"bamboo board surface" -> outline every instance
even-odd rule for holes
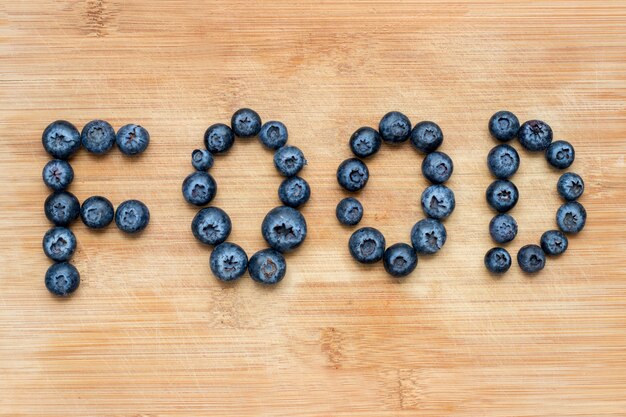
[[[325,1],[242,2],[122,1],[3,1],[0,6],[0,180],[4,196],[0,201],[0,415],[103,416],[565,416],[624,416],[626,412],[626,188],[624,184],[626,140],[626,1],[427,2]],[[265,120],[280,119],[289,127],[290,143],[303,149],[310,163],[301,174],[312,184],[312,199],[304,209],[310,236],[300,249],[288,256],[288,275],[277,288],[261,288],[246,276],[234,285],[221,285],[209,274],[207,249],[196,242],[188,229],[195,210],[183,201],[179,186],[191,169],[189,158],[209,123],[228,122],[233,110],[245,106],[255,108]],[[389,278],[380,264],[367,268],[352,261],[346,248],[351,229],[339,227],[334,215],[335,204],[345,195],[335,181],[336,166],[350,154],[347,144],[351,133],[362,125],[374,125],[389,110],[401,110],[414,121],[435,120],[446,135],[442,150],[452,156],[456,167],[449,186],[456,192],[457,208],[446,224],[450,238],[439,255],[421,258],[416,272],[401,283]],[[500,281],[484,270],[483,255],[492,246],[487,227],[492,214],[483,197],[491,178],[484,159],[494,143],[485,127],[492,112],[506,107],[523,119],[540,118],[551,124],[557,138],[573,142],[577,159],[571,169],[585,177],[588,224],[580,235],[570,239],[570,250],[533,279],[522,274],[516,264]],[[83,279],[72,299],[56,300],[44,289],[43,277],[49,263],[41,251],[41,238],[49,226],[41,209],[47,193],[40,172],[48,158],[41,146],[41,132],[50,121],[65,118],[80,127],[97,117],[118,126],[136,122],[148,128],[153,141],[140,158],[126,159],[116,150],[99,159],[82,151],[71,161],[77,175],[71,189],[81,200],[98,193],[118,204],[129,197],[144,200],[152,212],[151,224],[140,238],[127,238],[113,226],[98,234],[78,223],[73,227],[80,244],[73,260]],[[239,140],[227,157],[219,157],[212,172],[220,187],[214,204],[227,210],[234,223],[231,239],[251,254],[264,246],[259,230],[264,214],[279,203],[275,192],[280,182],[270,156],[256,140]],[[360,197],[366,212],[362,224],[380,228],[389,243],[407,241],[411,226],[422,217],[418,199],[426,184],[419,171],[422,158],[406,144],[396,149],[386,146],[370,163],[371,181]],[[521,152],[522,166],[514,178],[522,198],[512,213],[521,227],[517,239],[507,247],[513,254],[555,225],[557,171],[549,169],[542,156]]]

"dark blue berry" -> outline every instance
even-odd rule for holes
[[[77,241],[74,234],[70,229],[63,227],[53,227],[46,232],[42,241],[44,253],[51,259],[57,262],[69,261],[76,249]]]
[[[77,269],[71,264],[67,262],[60,263],[56,263],[50,266],[45,275],[45,284],[47,289],[53,294],[57,296],[67,296],[74,292],[79,287],[80,281],[80,275]]]
[[[489,250],[486,254],[484,258],[484,263],[487,269],[491,272],[495,274],[502,274],[508,271],[511,266],[512,262],[511,256],[507,250],[503,248],[496,247]]]
[[[262,124],[260,116],[255,111],[248,108],[243,108],[236,111],[231,118],[231,127],[236,136],[244,138],[255,136],[259,134]]]
[[[539,120],[530,120],[521,125],[518,134],[518,138],[521,145],[526,149],[530,151],[542,151],[546,150],[552,141],[552,130],[548,124]]]
[[[90,152],[97,154],[103,154],[110,150],[116,141],[116,134],[112,126],[108,122],[101,120],[93,120],[84,126],[81,132],[81,138],[82,146]]]
[[[521,248],[518,253],[517,257],[518,263],[520,267],[524,272],[529,273],[534,273],[538,272],[544,268],[546,260],[545,258],[545,254],[541,248],[537,245],[531,244],[533,245],[527,245]]]
[[[204,244],[211,245],[217,245],[223,243],[227,239],[231,232],[232,226],[231,220],[225,211],[216,207],[207,207],[198,211],[191,224],[191,229],[194,237]]]
[[[353,258],[360,263],[369,264],[380,261],[383,257],[385,249],[385,239],[382,233],[376,229],[371,227],[365,227],[357,230],[352,234],[349,240],[349,250]]]
[[[194,205],[201,206],[208,204],[214,198],[217,191],[217,184],[211,175],[203,171],[196,171],[185,178],[182,185],[182,193],[185,200]]]
[[[48,187],[54,191],[63,191],[70,185],[74,177],[74,173],[70,164],[66,161],[57,159],[48,162],[44,167],[42,174],[43,181]]]
[[[259,135],[260,140],[267,148],[271,149],[276,150],[286,145],[288,138],[288,131],[286,127],[282,122],[276,121],[267,121],[261,128]]]
[[[114,217],[114,208],[111,202],[107,198],[100,196],[92,196],[84,201],[81,207],[80,213],[82,221],[87,227],[95,229],[100,229],[109,225],[112,221]]]
[[[417,124],[410,133],[411,142],[416,149],[422,153],[428,154],[438,149],[443,142],[444,137],[441,128],[436,123],[429,121],[422,121]]]
[[[568,201],[574,201],[578,199],[583,193],[585,188],[583,179],[579,175],[575,173],[568,172],[563,174],[559,179],[557,183],[557,190],[560,196],[564,199]]]
[[[431,185],[423,191],[421,198],[421,203],[423,211],[428,217],[436,219],[443,219],[448,217],[455,209],[455,197],[453,191],[444,185]]]
[[[517,187],[511,181],[505,180],[495,180],[488,188],[486,192],[486,198],[488,203],[492,208],[501,213],[509,211],[516,205],[519,198],[519,193]]]
[[[440,221],[433,219],[422,219],[414,225],[411,231],[411,243],[418,254],[433,254],[439,251],[444,245],[447,239],[447,233],[445,227]]]
[[[128,124],[121,127],[118,131],[116,137],[116,143],[121,152],[126,155],[136,155],[145,151],[149,144],[150,140],[150,136],[147,130],[142,126],[134,124]]]
[[[348,197],[341,200],[338,204],[336,208],[336,216],[340,223],[349,226],[353,226],[359,223],[363,216],[363,206],[356,198]]]
[[[284,205],[296,208],[306,203],[310,197],[310,187],[306,180],[298,176],[292,176],[294,177],[289,177],[283,180],[279,187],[278,192],[279,199]]]
[[[50,194],[45,201],[44,206],[44,211],[47,218],[53,223],[58,226],[67,226],[73,222],[80,214],[80,203],[74,194],[66,191],[61,191]]]
[[[235,137],[233,132],[229,126],[221,123],[217,123],[208,127],[204,135],[204,143],[207,150],[213,154],[219,154],[227,152],[233,145]]]
[[[379,132],[383,140],[390,143],[398,143],[406,141],[408,139],[411,132],[411,123],[408,117],[401,113],[396,111],[392,111],[383,116],[379,124]]]
[[[391,275],[395,277],[403,277],[408,275],[417,267],[418,259],[415,249],[411,246],[405,243],[397,243],[387,248],[384,253],[383,258],[383,264],[386,271]]]
[[[220,280],[225,282],[237,280],[239,278],[246,272],[248,261],[247,255],[241,247],[235,244],[228,242],[224,242],[215,247],[210,256],[210,268],[213,274]]]
[[[442,152],[432,152],[423,159],[421,168],[424,177],[434,184],[441,184],[447,181],[453,173],[453,163],[451,158],[446,154]]]
[[[195,149],[192,153],[192,165],[196,170],[201,171],[207,171],[212,167],[214,163],[214,159],[212,154],[208,150],[204,149]]]
[[[306,237],[307,233],[307,227],[306,220],[299,211],[290,207],[280,206],[269,211],[262,223],[262,234],[267,243],[274,249],[283,253],[293,250],[302,244]]]
[[[115,213],[115,223],[120,230],[131,234],[140,232],[146,228],[150,219],[150,215],[148,207],[140,201],[136,200],[128,200],[121,203],[118,207]]]
[[[363,189],[369,180],[369,171],[366,164],[362,161],[356,158],[351,158],[342,162],[337,169],[337,178],[339,185],[348,191],[354,192]]]
[[[78,151],[81,145],[80,134],[74,125],[64,120],[57,120],[46,127],[42,135],[42,142],[43,146],[48,153],[56,159],[67,160],[77,151]]]
[[[365,158],[377,153],[381,146],[382,142],[382,138],[378,131],[370,127],[361,127],[353,133],[350,139],[349,144],[352,151],[358,158]]]
[[[300,149],[294,146],[284,146],[276,151],[273,158],[275,167],[281,175],[288,177],[296,175],[307,163],[303,153]]]
[[[490,221],[489,228],[490,234],[493,240],[498,243],[506,243],[514,240],[518,232],[518,225],[515,219],[508,214],[499,213]]]
[[[520,164],[520,159],[519,155],[515,149],[507,144],[502,144],[495,147],[489,152],[487,160],[489,169],[493,175],[499,179],[507,179],[517,172]]]
[[[278,283],[285,277],[287,265],[284,256],[279,252],[273,249],[265,249],[255,253],[250,259],[248,263],[248,272],[253,280],[262,284],[267,284],[269,285]]]
[[[556,216],[557,226],[565,233],[577,233],[583,230],[587,217],[586,209],[579,203],[574,201],[572,202],[568,202],[562,205],[558,210]]]
[[[540,242],[542,250],[548,255],[559,255],[566,251],[568,246],[568,238],[564,234],[559,231],[555,230],[551,230],[545,232],[541,237]]]
[[[564,169],[570,167],[574,161],[575,157],[575,151],[572,145],[566,141],[560,140],[551,143],[546,151],[546,158],[549,163],[556,168],[560,169]]]
[[[506,142],[511,140],[517,137],[520,126],[518,118],[512,113],[508,111],[498,111],[489,119],[489,130],[492,136],[499,141]]]

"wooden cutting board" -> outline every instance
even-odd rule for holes
[[[92,0],[3,2],[0,6],[0,179],[4,197],[0,201],[0,415],[49,416],[618,416],[626,416],[626,182],[626,1],[427,2],[324,1],[214,2]],[[288,258],[288,275],[276,288],[262,288],[246,276],[232,285],[222,285],[209,274],[209,249],[194,241],[189,225],[196,210],[184,202],[179,188],[191,169],[190,152],[202,143],[204,130],[214,122],[228,122],[234,109],[251,106],[266,120],[283,120],[290,130],[289,142],[303,149],[309,162],[302,174],[312,185],[312,198],[303,211],[309,226],[308,240]],[[413,121],[434,120],[442,127],[446,139],[441,149],[452,157],[456,168],[449,184],[456,194],[457,210],[445,223],[450,238],[438,256],[420,258],[417,270],[401,283],[385,274],[381,264],[361,267],[350,258],[346,245],[352,229],[340,227],[334,216],[335,204],[346,195],[335,182],[335,167],[349,155],[348,138],[359,126],[374,125],[389,110],[403,110]],[[587,190],[581,200],[590,215],[584,232],[570,239],[570,249],[535,277],[524,276],[516,265],[499,281],[486,273],[482,256],[492,246],[487,227],[493,214],[483,198],[491,179],[484,160],[494,143],[486,128],[490,114],[505,107],[523,119],[540,118],[551,124],[556,138],[569,140],[577,150],[572,170],[584,176]],[[40,172],[48,158],[40,143],[41,131],[53,120],[66,119],[81,127],[93,118],[105,118],[117,128],[126,123],[141,123],[151,134],[150,148],[139,158],[125,158],[116,149],[100,159],[82,151],[71,161],[77,175],[70,189],[82,200],[91,195],[105,195],[116,205],[129,197],[145,201],[152,213],[151,225],[139,238],[129,238],[112,226],[99,234],[75,223],[79,247],[73,259],[83,283],[71,299],[60,300],[47,293],[42,278],[50,263],[41,252],[41,236],[50,227],[41,209],[47,194]],[[218,158],[212,173],[220,186],[214,204],[228,211],[234,223],[231,239],[251,254],[264,247],[259,228],[265,212],[277,205],[279,178],[272,165],[272,155],[254,140],[238,140],[230,155]],[[408,242],[411,226],[423,216],[418,201],[426,183],[420,172],[421,157],[408,145],[387,146],[369,162],[371,181],[359,196],[366,209],[362,225],[379,227],[389,243]],[[554,187],[560,172],[550,169],[542,156],[522,152],[522,166],[514,178],[522,198],[512,213],[520,225],[519,237],[507,247],[514,256],[522,245],[537,242],[542,232],[555,227],[555,212],[560,203]]]

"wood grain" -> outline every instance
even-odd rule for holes
[[[329,1],[46,1],[0,2],[0,182],[5,195],[0,201],[0,415],[46,416],[445,416],[626,416],[626,264],[625,259],[626,1],[427,2]],[[228,122],[231,112],[244,105],[257,109],[264,119],[282,119],[290,130],[290,142],[302,148],[310,161],[303,173],[314,193],[304,211],[311,232],[304,246],[288,258],[288,277],[274,289],[261,288],[248,279],[223,287],[208,272],[208,250],[195,242],[188,227],[195,211],[182,200],[179,184],[191,168],[189,158],[209,123]],[[434,120],[442,126],[446,138],[442,150],[454,157],[455,172],[450,184],[457,196],[457,210],[446,223],[450,239],[439,255],[420,259],[417,271],[402,283],[391,280],[379,265],[364,268],[351,261],[346,246],[351,231],[336,224],[334,206],[343,195],[334,178],[337,165],[348,156],[347,138],[360,125],[374,125],[391,109],[403,110],[413,121]],[[575,144],[577,159],[572,169],[585,177],[587,189],[582,201],[590,214],[586,230],[570,240],[570,249],[535,278],[524,276],[516,265],[501,281],[488,276],[481,262],[491,244],[486,227],[492,215],[484,200],[484,191],[491,180],[484,160],[493,143],[485,127],[490,114],[504,107],[517,113],[521,119],[542,118],[550,123],[557,136]],[[41,209],[47,192],[39,176],[47,157],[40,144],[41,131],[51,120],[68,119],[80,127],[93,118],[106,118],[117,128],[134,121],[149,129],[153,141],[144,156],[128,160],[115,151],[100,159],[82,152],[72,161],[77,175],[71,190],[81,199],[100,193],[116,203],[138,197],[149,205],[153,222],[139,239],[124,237],[114,226],[99,234],[75,224],[79,247],[73,261],[84,279],[74,298],[60,301],[47,294],[42,278],[49,264],[39,247],[48,224]],[[251,253],[263,247],[259,226],[265,213],[278,203],[275,190],[280,182],[268,153],[254,140],[240,140],[227,158],[219,158],[213,172],[220,186],[215,203],[231,215],[234,225],[232,239]],[[362,224],[380,227],[389,243],[407,241],[411,226],[422,217],[418,198],[426,184],[420,173],[421,158],[407,144],[393,150],[388,146],[369,163],[372,180],[361,196],[366,212]],[[555,225],[557,171],[550,170],[542,157],[522,152],[522,166],[515,178],[522,199],[512,213],[520,225],[519,237],[508,247],[513,254]]]

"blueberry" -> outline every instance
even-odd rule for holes
[[[236,136],[244,138],[255,136],[260,132],[262,123],[259,115],[255,111],[248,108],[243,108],[238,110],[232,115],[231,122],[231,127]]]
[[[349,240],[349,250],[353,258],[360,263],[369,264],[378,262],[383,258],[385,249],[385,239],[382,233],[376,229],[371,227],[365,227],[357,230],[352,234]]]
[[[262,234],[267,243],[274,249],[283,253],[291,251],[300,246],[305,239],[307,234],[307,227],[306,220],[299,211],[290,207],[280,206],[269,211],[262,223]]]
[[[306,180],[298,176],[292,176],[294,177],[289,177],[283,180],[279,187],[278,191],[279,199],[284,205],[296,208],[306,203],[310,197],[310,187]]]
[[[516,205],[519,198],[519,193],[517,187],[511,181],[505,180],[496,180],[487,188],[486,197],[488,204],[494,209],[499,212],[506,212],[512,209]]]
[[[353,133],[350,139],[349,144],[352,151],[356,157],[365,158],[377,153],[381,146],[382,142],[382,138],[378,131],[370,127],[361,127]]]
[[[408,275],[416,268],[418,260],[415,249],[411,246],[405,243],[397,243],[386,249],[383,256],[383,264],[386,271],[391,275],[395,277],[403,277]]]
[[[260,140],[267,148],[271,149],[276,150],[286,145],[288,138],[288,131],[286,127],[282,122],[276,121],[267,121],[261,128],[259,135]]]
[[[219,154],[227,152],[233,145],[235,137],[233,132],[229,126],[221,123],[210,125],[205,132],[204,139],[205,146],[208,150],[210,152],[214,154]]]
[[[339,185],[348,191],[358,191],[364,188],[368,181],[369,177],[369,171],[366,164],[362,161],[356,158],[351,158],[342,162],[339,166],[336,174]]]
[[[150,215],[148,207],[140,201],[136,200],[128,200],[121,203],[118,207],[115,213],[115,222],[118,228],[123,231],[130,234],[140,232],[146,228],[150,219]]]
[[[248,265],[248,271],[253,280],[262,284],[275,284],[281,281],[285,277],[287,265],[284,256],[279,252],[273,249],[265,249],[255,253],[250,259]]]
[[[66,160],[70,158],[81,146],[80,135],[78,131],[74,125],[64,120],[57,120],[46,127],[42,135],[42,144],[46,151],[52,156],[57,159]]]
[[[539,120],[530,120],[521,125],[518,134],[518,138],[521,145],[526,149],[532,151],[542,151],[546,150],[552,141],[552,130],[548,124]]]
[[[584,190],[584,181],[579,175],[574,173],[569,172],[563,174],[559,179],[557,183],[557,191],[561,197],[568,201],[575,201],[583,194]]]
[[[81,138],[82,146],[90,152],[97,154],[103,154],[111,149],[116,140],[116,135],[114,129],[108,122],[101,120],[93,120],[84,126],[81,132]]]
[[[191,229],[194,237],[204,244],[211,245],[218,245],[226,241],[231,232],[232,226],[231,220],[225,211],[216,207],[207,207],[198,211],[191,224]]]
[[[140,125],[132,124],[128,124],[121,127],[118,131],[116,137],[116,142],[121,152],[126,155],[134,155],[139,154],[145,151],[149,144],[150,136],[147,130]]]
[[[46,232],[43,239],[43,249],[46,256],[55,261],[58,262],[68,261],[72,256],[76,249],[77,241],[74,234],[70,229],[63,227],[53,227]]]
[[[340,223],[349,226],[353,226],[359,223],[363,216],[363,206],[356,198],[348,197],[341,200],[338,204],[336,208],[336,216]]]
[[[511,140],[517,137],[520,126],[518,118],[512,113],[508,111],[498,111],[489,119],[489,130],[492,136],[499,141],[506,142]]]
[[[214,163],[214,159],[212,154],[208,150],[204,149],[195,149],[192,153],[192,165],[196,170],[201,171],[207,171],[212,167]]]
[[[542,250],[548,255],[559,255],[566,251],[568,246],[568,238],[564,234],[559,231],[555,230],[549,230],[544,233],[541,237],[540,242]]]
[[[493,148],[488,155],[487,161],[489,169],[494,176],[499,179],[507,179],[517,172],[520,164],[520,159],[519,155],[515,149],[507,144],[502,144]]]
[[[516,220],[508,214],[500,213],[493,217],[489,225],[489,231],[493,240],[498,243],[506,243],[515,239],[518,231],[518,226]]]
[[[421,168],[424,176],[426,178],[433,184],[441,184],[447,181],[453,173],[453,163],[451,158],[446,154],[442,152],[432,152],[423,159]]]
[[[45,275],[45,284],[47,289],[53,294],[57,296],[67,296],[74,292],[78,287],[80,283],[80,275],[77,269],[71,264],[67,262],[60,263],[56,263],[50,266]]]
[[[75,220],[79,216],[80,210],[80,203],[74,194],[66,191],[61,191],[50,194],[45,201],[44,206],[44,211],[47,218],[53,223],[58,226],[67,226]]]
[[[100,196],[92,196],[84,201],[81,207],[80,213],[82,221],[87,227],[95,229],[100,229],[109,225],[112,221],[114,217],[114,208],[111,202],[107,198]]]
[[[44,183],[51,189],[55,191],[63,191],[70,185],[74,177],[74,173],[70,164],[66,161],[57,159],[48,162],[44,167],[42,174]]]
[[[203,171],[196,171],[185,178],[182,185],[182,193],[185,200],[194,205],[201,206],[208,204],[215,197],[217,190],[217,184],[211,175]]]
[[[517,257],[518,263],[520,267],[524,272],[529,273],[535,273],[543,269],[545,265],[545,254],[541,248],[537,245],[532,244],[522,247],[519,251]]]
[[[431,185],[422,192],[421,201],[422,209],[427,216],[436,219],[443,219],[448,217],[455,209],[455,197],[453,191],[444,185]]]
[[[503,248],[496,247],[489,250],[486,254],[484,258],[484,262],[487,269],[491,272],[495,274],[502,274],[508,271],[511,266],[512,262],[511,256],[507,250]]]
[[[564,204],[558,209],[556,217],[557,224],[561,231],[565,233],[577,233],[583,230],[587,217],[586,209],[579,203],[574,201],[572,202],[568,202]]]
[[[227,242],[224,242],[215,247],[210,256],[210,268],[213,274],[220,280],[225,282],[237,280],[239,278],[245,273],[248,263],[248,259],[244,250],[239,246],[235,244]]]
[[[447,233],[445,227],[440,221],[433,219],[422,219],[414,225],[411,231],[411,241],[414,248],[418,254],[433,254],[439,251],[445,244],[447,237]]]
[[[396,111],[392,111],[383,116],[379,124],[379,130],[382,140],[391,143],[400,143],[405,141],[408,139],[411,132],[411,123],[408,117],[401,113]]]
[[[422,121],[415,126],[411,132],[410,136],[413,146],[419,151],[426,154],[430,153],[438,149],[443,142],[443,133],[440,127],[436,123],[429,121]]]
[[[276,151],[273,158],[275,167],[281,175],[288,177],[296,175],[307,163],[303,153],[300,149],[294,146],[284,146]]]
[[[546,151],[546,158],[550,165],[554,166],[555,168],[562,169],[568,168],[574,162],[575,156],[575,151],[572,145],[566,141],[560,140],[551,143]]]

